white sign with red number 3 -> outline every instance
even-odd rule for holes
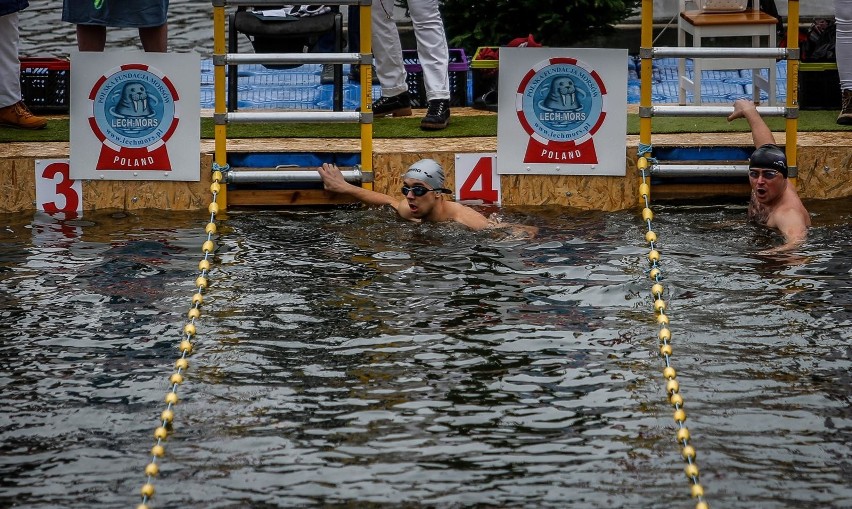
[[[70,165],[68,159],[58,159],[56,160],[35,160],[36,208],[48,213],[67,212],[77,212],[82,211],[82,182],[70,179]]]
[[[470,154],[456,154],[455,159],[455,178],[456,188],[455,197],[457,201],[462,202],[499,205],[501,201],[501,194],[500,177],[496,171],[496,153],[474,153]]]

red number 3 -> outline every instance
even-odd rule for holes
[[[69,164],[64,162],[57,162],[47,165],[42,173],[41,177],[47,179],[53,180],[56,175],[61,175],[61,180],[55,184],[56,194],[64,197],[65,205],[60,209],[55,202],[50,202],[43,204],[43,210],[48,213],[65,212],[73,212],[77,211],[79,203],[79,195],[73,187],[74,181],[70,179],[70,174]]]

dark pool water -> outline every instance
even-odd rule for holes
[[[67,57],[70,50],[77,48],[73,25],[61,21],[62,4],[57,0],[29,0],[30,7],[21,12],[22,54],[32,56],[48,56]],[[175,52],[195,51],[208,58],[212,55],[212,2],[208,0],[171,0],[169,6],[169,50]],[[136,31],[129,29],[113,29],[108,32],[107,45],[111,48],[141,49]],[[807,0],[800,7],[802,19],[808,21],[814,18],[833,16],[833,0]],[[655,18],[665,23],[677,13],[677,3],[667,0],[656,0],[654,7]],[[775,2],[781,15],[786,17],[787,2]],[[630,22],[637,23],[641,20],[638,15],[630,18]],[[404,11],[398,9],[395,15],[399,19]],[[668,27],[669,33],[675,29]]]
[[[342,208],[325,210],[235,211],[220,216],[217,251],[186,382],[182,387],[152,507],[529,508],[694,507],[677,445],[671,406],[665,401],[641,222],[636,212],[598,213],[552,208],[503,211],[507,219],[540,227],[534,240],[514,240],[446,225],[409,225],[381,211]],[[173,365],[193,292],[206,218],[202,213],[95,212],[69,221],[34,214],[0,215],[0,377],[3,387],[0,416],[0,508],[135,507]],[[852,507],[848,447],[852,437],[852,369],[850,263],[852,208],[848,200],[809,203],[815,224],[808,243],[796,257],[768,258],[757,253],[777,240],[742,221],[746,210],[741,204],[665,205],[655,208],[678,377],[710,507]]]

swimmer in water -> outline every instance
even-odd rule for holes
[[[499,222],[493,214],[491,219],[470,207],[447,199],[445,196],[453,193],[444,187],[445,175],[443,168],[433,159],[423,159],[411,165],[403,176],[402,198],[399,199],[346,182],[336,165],[324,163],[318,170],[327,191],[349,195],[368,205],[389,206],[395,209],[399,216],[407,220],[425,222],[439,222],[454,221],[474,230],[481,230],[493,228],[519,228],[525,230],[528,236],[535,235],[535,228]]]
[[[728,117],[729,122],[744,117],[750,125],[754,144],[756,148],[749,160],[749,181],[752,189],[748,212],[749,219],[759,224],[779,231],[784,237],[786,243],[763,253],[775,253],[793,250],[798,247],[805,241],[808,228],[811,224],[810,216],[796,192],[793,185],[788,182],[788,170],[785,154],[775,143],[772,133],[763,120],[752,101],[741,98],[734,103],[734,111]]]

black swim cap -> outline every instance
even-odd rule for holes
[[[753,152],[749,160],[749,169],[769,169],[776,170],[782,173],[785,179],[788,175],[788,171],[785,153],[781,148],[774,144],[764,144]]]

